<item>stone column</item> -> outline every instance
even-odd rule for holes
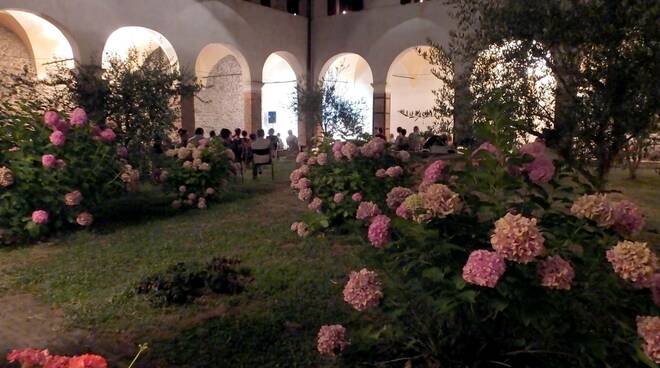
[[[187,95],[181,97],[181,124],[183,129],[187,130],[189,136],[192,136],[196,126],[195,119],[194,95]]]
[[[250,82],[246,82],[244,86],[244,123],[245,129],[250,133],[255,133],[258,129],[262,128],[262,99],[261,101],[263,83],[260,81],[252,81]]]
[[[390,121],[391,100],[390,93],[386,89],[386,82],[379,82],[377,83],[373,83],[373,135],[377,134],[377,128],[383,128],[386,137],[389,137]]]

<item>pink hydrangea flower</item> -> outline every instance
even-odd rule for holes
[[[473,159],[476,156],[481,152],[488,152],[496,156],[496,157],[500,157],[501,153],[499,149],[494,145],[488,142],[483,142],[472,154]]]
[[[637,324],[637,330],[638,334],[644,341],[643,347],[646,355],[656,364],[660,364],[660,317],[654,316],[638,316],[636,320]]]
[[[656,306],[660,306],[660,273],[655,273],[651,279],[651,289],[653,300],[656,305]]]
[[[363,198],[362,194],[359,192],[355,192],[351,197],[354,202],[362,202]]]
[[[523,145],[520,149],[520,153],[529,155],[535,158],[546,154],[546,147],[542,140],[537,140],[537,141]]]
[[[60,119],[60,117],[57,112],[53,111],[47,111],[44,115],[44,123],[48,126],[52,127],[55,126]]]
[[[41,160],[44,167],[49,169],[53,168],[57,166],[57,160],[55,156],[51,154],[46,154],[42,156]]]
[[[304,177],[303,173],[298,169],[296,169],[292,171],[289,177],[291,183],[291,187],[296,188],[298,183],[300,179]]]
[[[48,223],[49,219],[49,215],[47,211],[43,210],[37,210],[33,212],[31,216],[32,222],[39,225]]]
[[[307,161],[308,157],[306,153],[304,152],[299,152],[296,158],[296,163],[300,164],[304,164]]]
[[[523,165],[523,169],[527,172],[529,177],[531,181],[537,184],[543,184],[549,182],[555,174],[555,167],[553,161],[549,157],[543,156],[538,156],[533,162],[527,163]]]
[[[344,193],[340,192],[337,192],[333,197],[333,199],[334,203],[338,204],[342,202],[343,202],[345,196]]]
[[[99,135],[102,141],[109,143],[112,142],[116,139],[116,135],[112,129],[108,128],[102,130]]]
[[[443,218],[461,211],[463,205],[459,195],[451,190],[449,187],[443,184],[431,184],[425,188],[420,194],[423,207],[431,218]]]
[[[91,225],[92,224],[94,219],[92,215],[88,212],[82,212],[77,216],[76,221],[78,225],[86,227]]]
[[[647,243],[624,240],[606,252],[607,259],[611,264],[615,272],[623,279],[632,282],[641,287],[650,287],[653,281],[653,277],[658,269],[658,259],[654,252],[648,247]]]
[[[46,360],[46,362],[43,368],[69,368],[70,366],[70,359],[72,358],[65,356],[48,356]]]
[[[307,164],[310,166],[315,165],[317,163],[316,158],[317,157],[310,157],[309,159],[308,157]]]
[[[634,235],[639,233],[644,226],[645,220],[641,210],[632,202],[628,200],[622,200],[613,204],[612,208],[613,212],[613,225],[615,230],[624,235]]]
[[[41,350],[33,349],[27,348],[29,349],[16,350],[12,350],[7,356],[7,361],[10,363],[17,363],[21,365],[21,367],[37,367],[45,365],[48,358],[49,354],[48,350]]]
[[[382,138],[376,137],[369,141],[368,143],[361,147],[360,151],[363,156],[370,158],[378,158],[383,154],[385,146],[385,142]]]
[[[307,226],[304,222],[296,222],[291,225],[291,231],[295,232],[301,237],[306,237],[309,233]]]
[[[590,195],[585,195],[575,200],[570,210],[573,215],[579,218],[585,218],[594,221],[601,227],[609,227],[613,225],[615,221],[615,217],[613,205],[609,197],[603,194],[594,194]]]
[[[344,156],[345,157],[349,160],[351,160],[358,156],[359,152],[358,148],[356,145],[351,142],[347,142],[342,146],[341,151]]]
[[[555,255],[547,258],[547,259],[539,263],[538,268],[538,273],[541,280],[541,285],[553,289],[570,290],[572,282],[575,276],[574,270],[570,263],[559,256]]]
[[[413,191],[407,188],[403,187],[393,187],[387,195],[386,199],[386,203],[389,208],[394,210],[398,208],[404,201],[407,197],[413,194]]]
[[[397,216],[408,220],[411,219],[412,215],[411,211],[409,210],[405,204],[406,203],[401,203],[397,208],[395,212]]]
[[[84,354],[84,355],[72,357],[69,362],[69,368],[107,368],[108,366],[106,360],[102,357],[98,355]]]
[[[545,250],[543,237],[536,225],[537,220],[533,218],[526,218],[519,214],[515,215],[508,213],[506,215],[495,222],[495,230],[491,237],[491,244],[497,253],[504,257],[505,259],[520,263],[527,263],[532,261],[537,257],[543,254]]]
[[[376,273],[365,268],[364,268],[358,272],[351,272],[349,279],[343,291],[344,301],[351,305],[355,309],[359,311],[363,311],[374,307],[378,305],[383,296],[381,281]]]
[[[58,130],[50,134],[49,139],[52,144],[56,146],[61,146],[65,144],[66,140],[66,135],[62,132]]]
[[[445,167],[446,167],[446,162],[442,160],[437,160],[427,167],[424,173],[423,182],[429,184],[434,183],[439,180]]]
[[[129,155],[128,148],[124,146],[118,146],[116,152],[118,157],[126,159],[127,157],[128,159],[128,153]]]
[[[316,212],[321,212],[322,204],[322,200],[319,198],[317,197],[316,196],[308,206],[309,209]]]
[[[317,163],[322,166],[326,165],[328,162],[328,155],[325,153],[319,153],[317,157]]]
[[[333,156],[336,161],[339,161],[343,159],[343,155],[341,151],[333,151]]]
[[[361,202],[358,207],[356,217],[359,220],[371,220],[372,218],[381,214],[380,210],[376,204],[372,202]]]
[[[341,152],[341,150],[344,144],[342,141],[336,141],[333,143],[332,150],[334,152]]]
[[[405,151],[401,150],[403,151],[399,151],[397,155],[399,159],[403,162],[407,162],[410,160],[411,156],[409,152]]]
[[[397,215],[403,218],[407,219],[411,219],[419,223],[423,223],[428,221],[432,218],[427,212],[424,207],[424,201],[420,193],[414,193],[406,198],[402,204],[397,209]]]
[[[79,107],[73,110],[70,115],[70,123],[75,126],[81,126],[83,125],[87,122],[88,118],[86,113],[85,110]]]
[[[376,248],[383,249],[390,240],[390,225],[391,221],[390,218],[384,215],[379,215],[374,217],[368,229],[368,238],[371,244]]]
[[[60,131],[64,133],[66,133],[69,129],[69,124],[63,119],[59,119],[51,125],[51,128],[54,130]]]
[[[506,269],[505,261],[500,255],[495,252],[484,250],[475,250],[470,255],[463,269],[463,279],[468,283],[486,287],[494,288],[497,284],[500,278],[504,273]]]
[[[82,201],[83,200],[83,196],[81,192],[77,190],[65,194],[64,199],[64,201],[65,205],[71,207],[79,205]]]
[[[306,178],[301,178],[298,182],[296,186],[296,188],[300,190],[304,189],[311,188],[311,180],[310,180]]]
[[[346,338],[346,329],[340,325],[324,325],[319,330],[317,338],[317,349],[321,355],[334,356],[339,352],[343,351],[350,344]]]
[[[309,202],[311,199],[313,194],[311,189],[308,188],[300,190],[298,197],[301,201],[305,202]]]
[[[379,178],[383,178],[387,176],[387,174],[386,170],[381,168],[376,171],[375,176]]]
[[[386,170],[386,175],[390,177],[395,178],[400,176],[403,175],[403,168],[400,166],[395,166],[391,167]]]

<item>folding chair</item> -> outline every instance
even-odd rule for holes
[[[274,167],[274,162],[272,157],[271,148],[257,149],[252,148],[253,160],[253,178],[257,179],[256,178],[258,173],[259,168],[263,166],[271,166],[271,179],[274,181],[275,172]]]

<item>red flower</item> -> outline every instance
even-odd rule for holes
[[[87,354],[73,357],[69,360],[69,364],[68,368],[107,368],[108,366],[106,360],[102,357],[98,355]]]
[[[45,366],[44,364],[43,368],[68,368],[69,364],[70,358],[66,356],[49,356],[46,361]]]
[[[12,350],[7,356],[7,362],[12,363],[18,362],[23,368],[30,368],[44,365],[49,355],[48,350],[40,350],[27,348],[22,350]]]

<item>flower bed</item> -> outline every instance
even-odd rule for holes
[[[133,178],[130,174],[131,167],[123,168],[114,143],[115,135],[111,127],[95,125],[88,121],[85,111],[78,108],[71,112],[68,118],[57,112],[49,111],[42,116],[19,112],[4,112],[0,116],[0,243],[8,243],[22,240],[37,239],[70,225],[86,227],[93,223],[95,212],[108,200],[121,194],[127,186],[133,185]]]
[[[297,191],[299,199],[307,203],[314,215],[308,216],[304,221],[293,224],[291,229],[301,235],[332,226],[340,226],[355,221],[356,216],[366,216],[368,212],[374,214],[380,213],[380,208],[388,205],[385,195],[393,188],[406,184],[405,168],[410,156],[406,151],[394,152],[387,150],[385,141],[378,137],[361,145],[352,142],[326,142],[314,153],[300,153],[295,161],[301,165],[290,174],[291,187]]]
[[[170,164],[167,169],[161,171],[158,175],[158,180],[165,185],[166,191],[176,194],[178,198],[172,202],[172,208],[195,207],[206,210],[209,201],[217,197],[219,190],[226,185],[231,174],[234,157],[233,152],[225,147],[218,141],[201,140],[198,146],[192,143],[185,147],[168,150],[166,154],[171,160]]]
[[[357,314],[345,327],[332,320],[320,329],[317,350],[325,355],[341,354],[346,363],[398,361],[414,366],[479,366],[486,365],[552,367],[563,366],[582,367],[601,366],[605,362],[612,366],[652,366],[660,361],[660,321],[656,304],[660,302],[660,266],[653,247],[629,238],[643,229],[644,217],[633,203],[603,194],[593,194],[593,188],[553,156],[542,142],[534,142],[511,152],[503,152],[493,145],[485,144],[472,153],[452,162],[438,161],[431,163],[414,186],[393,188],[356,206],[355,219],[362,221],[366,241],[373,249],[365,252],[364,268],[350,273],[342,295],[348,306]],[[323,183],[350,181],[342,171],[326,170]],[[311,185],[314,196],[317,186]]]

